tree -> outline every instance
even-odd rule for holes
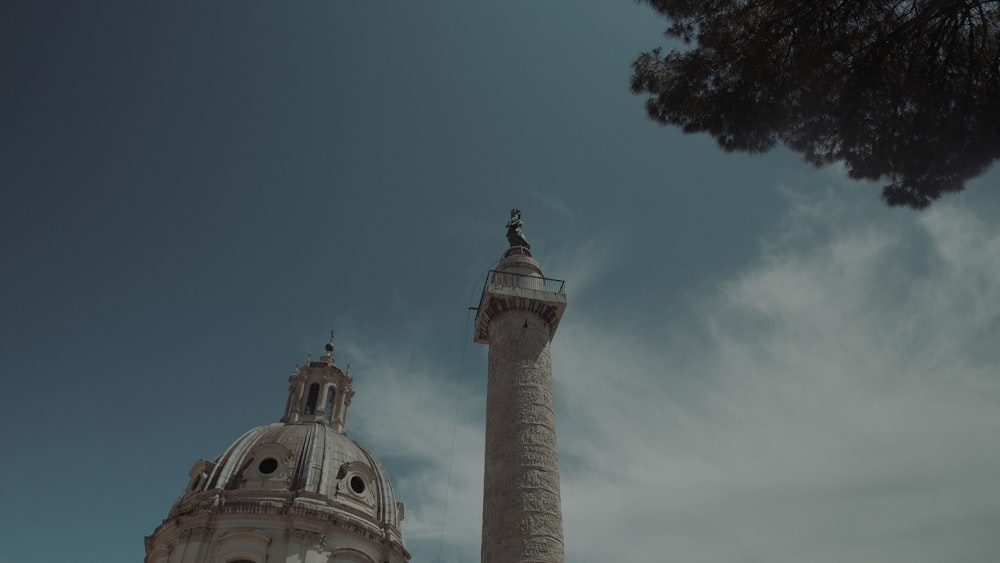
[[[642,0],[669,20],[666,36],[681,39],[688,48],[664,53],[660,48],[641,54],[633,63],[632,92],[650,94],[646,106],[649,116],[662,124],[678,125],[685,132],[708,132],[725,151],[766,152],[781,142],[817,167],[843,160],[852,179],[889,180],[881,196],[887,204],[924,208],[944,193],[960,191],[968,180],[982,174],[1000,152],[1000,0]]]

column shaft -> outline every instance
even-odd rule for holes
[[[496,315],[490,322],[489,331],[486,437],[483,520],[482,563],[563,563],[564,554],[550,350],[550,327],[537,313],[521,310],[509,310]]]

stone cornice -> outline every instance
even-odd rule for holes
[[[335,507],[318,505],[304,506],[296,502],[300,496],[282,498],[280,494],[264,499],[258,496],[216,495],[201,494],[193,501],[177,507],[147,540],[147,547],[155,543],[161,535],[182,527],[182,523],[207,517],[216,520],[223,515],[259,515],[280,518],[304,517],[317,520],[325,526],[332,526],[379,543],[408,558],[409,554],[402,543],[402,536],[399,528],[383,523],[371,522]],[[188,538],[211,533],[211,529],[205,526],[196,526],[183,529],[179,534],[186,542]]]
[[[489,342],[489,326],[493,317],[502,312],[516,310],[531,312],[541,317],[549,326],[550,339],[554,334],[562,316],[562,311],[565,307],[565,296],[558,300],[540,299],[534,296],[520,296],[512,293],[519,289],[512,289],[508,295],[490,291],[482,300],[481,306],[477,314],[475,342]],[[526,290],[552,298],[559,297],[559,294]]]

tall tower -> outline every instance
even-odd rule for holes
[[[474,342],[489,344],[483,517],[481,563],[564,563],[564,552],[554,408],[550,345],[566,305],[563,281],[545,278],[539,264],[531,257],[530,246],[521,231],[520,211],[513,209],[507,227],[510,246],[497,268],[489,273],[477,313]]]

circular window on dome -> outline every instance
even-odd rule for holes
[[[268,457],[261,461],[259,465],[258,464],[258,469],[261,474],[268,475],[272,473],[277,469],[278,465],[278,461],[274,458]]]
[[[353,491],[357,494],[362,494],[365,492],[366,486],[365,480],[361,477],[355,474],[350,480],[350,486]]]

